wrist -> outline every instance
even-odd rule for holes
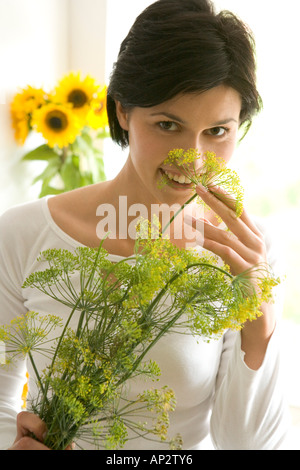
[[[275,328],[276,322],[273,304],[263,304],[261,308],[263,315],[254,321],[250,322],[251,321],[246,321],[241,332],[241,349],[245,354],[244,361],[248,367],[254,370],[258,370],[261,365],[262,365],[269,342]]]

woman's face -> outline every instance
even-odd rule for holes
[[[173,183],[160,189],[159,183],[166,170],[173,175],[180,172],[170,166],[163,163],[167,156],[169,151],[175,148],[189,149],[196,148],[202,155],[207,151],[213,152],[228,162],[233,154],[237,140],[241,107],[241,99],[239,93],[233,89],[222,85],[198,94],[181,94],[166,102],[149,108],[136,107],[127,113],[117,102],[117,112],[121,127],[129,132],[129,143],[130,151],[128,164],[131,171],[132,188],[144,198],[152,202],[156,201],[169,204],[185,202],[191,193],[191,189],[183,183]],[[201,161],[197,164],[201,167]]]

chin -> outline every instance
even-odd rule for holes
[[[178,204],[182,205],[187,202],[188,199],[193,195],[195,191],[191,189],[173,190],[170,191],[169,188],[163,188],[160,193],[160,203],[164,203],[169,205]]]

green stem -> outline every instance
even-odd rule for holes
[[[86,310],[83,310],[80,315],[80,316],[77,327],[76,336],[79,340],[81,332],[84,319],[84,317],[86,314]]]
[[[62,164],[64,164],[67,158],[68,154],[68,147],[63,147],[61,156],[61,160]]]
[[[162,231],[162,236],[166,230],[181,211],[197,197],[197,193],[194,193],[192,197],[187,200],[180,208],[171,218]]]
[[[181,308],[166,325],[161,329],[159,333],[143,352],[141,354],[135,362],[132,367],[122,379],[118,382],[117,386],[119,386],[123,383],[130,378],[130,377],[135,371],[145,356],[149,351],[169,329],[173,326],[183,313],[186,308],[184,304]],[[192,301],[195,297],[199,296],[197,292],[189,301]]]
[[[44,396],[46,397],[45,394],[43,384],[37,368],[36,366],[33,358],[31,352],[29,352],[28,355],[29,358],[33,369],[40,387]]]
[[[64,336],[68,327],[69,324],[76,310],[78,305],[81,300],[81,296],[77,301],[71,312],[65,325],[61,335],[60,335],[58,343],[54,352],[50,367],[49,368],[48,379],[51,377],[52,371],[58,352]],[[45,388],[43,391],[43,395],[44,399],[42,405],[41,412],[41,416],[43,415],[44,411],[45,401],[49,401],[47,400],[47,396],[49,385],[49,379],[48,381],[47,379]]]

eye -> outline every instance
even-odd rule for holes
[[[171,121],[162,121],[158,123],[158,124],[161,129],[165,131],[170,131],[172,132],[178,130],[178,126],[175,122]]]
[[[228,131],[229,133],[229,129],[225,127],[215,127],[207,130],[207,134],[214,136],[220,137],[224,136]]]

